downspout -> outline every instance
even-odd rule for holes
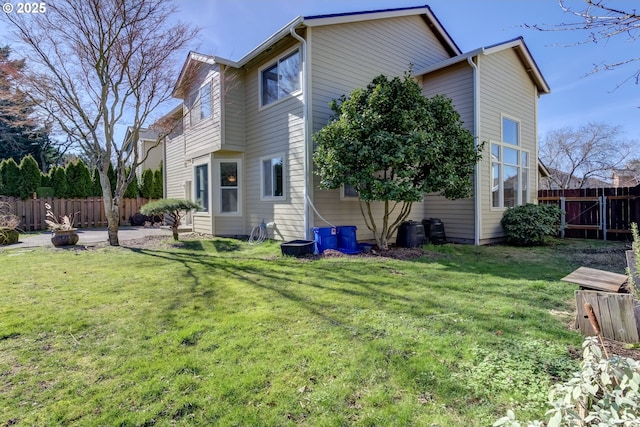
[[[308,117],[308,92],[307,77],[308,73],[307,66],[307,44],[305,39],[296,33],[296,25],[299,23],[297,22],[290,27],[290,33],[296,40],[300,41],[302,48],[302,71],[303,103],[302,110],[303,130],[304,152],[303,167],[304,185],[303,189],[304,207],[304,225],[305,239],[310,239],[309,202],[308,187],[309,189],[309,179],[308,174],[309,168],[309,164]]]
[[[477,148],[479,144],[480,133],[479,88],[479,69],[477,65],[473,60],[473,56],[466,59],[473,70],[473,94],[474,98],[473,102],[474,114],[473,122],[474,130],[474,146]],[[480,242],[481,212],[480,187],[480,175],[478,162],[474,167],[474,245],[478,246]],[[481,53],[475,56],[478,56],[484,52],[484,48],[483,47]]]

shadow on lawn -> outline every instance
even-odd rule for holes
[[[474,335],[480,330],[501,335],[521,335],[523,320],[535,327],[541,316],[548,317],[550,310],[565,310],[563,295],[548,295],[548,289],[533,272],[528,273],[528,277],[515,274],[513,265],[504,273],[504,278],[526,279],[523,286],[506,286],[499,275],[487,279],[488,273],[481,274],[473,268],[467,269],[454,258],[426,261],[422,259],[410,260],[411,267],[398,272],[398,266],[386,262],[376,263],[366,261],[365,269],[357,260],[331,265],[313,262],[298,263],[290,259],[238,258],[219,257],[205,252],[174,252],[164,250],[131,248],[134,252],[179,263],[183,266],[183,275],[191,280],[193,293],[203,293],[202,287],[216,287],[212,276],[231,277],[247,285],[274,293],[333,325],[340,327],[354,335],[363,327],[354,322],[353,313],[359,311],[411,318],[423,330],[439,329],[443,331]],[[569,332],[560,326],[539,332],[539,336],[554,339]],[[460,275],[460,283],[451,284],[441,273],[443,267]],[[215,290],[208,288],[207,295],[215,295]],[[430,267],[431,263],[437,264],[440,270]],[[527,280],[539,281],[530,285]],[[567,296],[573,292],[567,288]],[[299,272],[304,268],[304,276]]]

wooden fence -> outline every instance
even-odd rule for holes
[[[0,201],[8,202],[11,207],[11,211],[21,219],[20,229],[26,231],[46,230],[47,226],[45,222],[46,216],[45,202],[51,205],[53,213],[58,217],[72,213],[76,215],[74,225],[79,228],[106,227],[107,221],[105,216],[103,198],[99,197],[78,199],[37,198],[22,200],[15,198],[0,196]],[[131,216],[139,211],[141,206],[149,202],[149,199],[141,198],[121,199],[119,204],[120,216],[120,224],[127,224]]]
[[[631,240],[630,229],[631,223],[638,223],[640,219],[640,186],[633,187],[586,189],[556,190],[539,190],[538,195],[539,203],[546,203],[557,204],[565,213],[563,217],[564,237],[612,240]]]

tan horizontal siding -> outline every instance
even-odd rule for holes
[[[390,77],[401,75],[413,64],[413,69],[419,69],[447,59],[448,55],[424,22],[419,16],[397,18],[315,27],[309,33],[311,55],[313,127],[315,132],[326,124],[331,114],[328,104],[334,99],[359,87],[365,87],[376,76],[384,74]]]
[[[428,97],[432,97],[436,95],[443,95],[451,99],[454,107],[460,115],[465,127],[473,133],[474,117],[473,69],[465,62],[424,76],[422,82],[424,95]]]
[[[438,195],[429,195],[425,197],[424,205],[425,209],[425,218],[437,218],[443,221],[445,228],[445,234],[449,240],[469,243],[473,243],[475,238],[474,209],[474,203],[473,199],[449,200],[442,196]]]
[[[186,198],[184,182],[190,180],[192,175],[190,169],[185,165],[184,148],[184,139],[181,135],[173,139],[165,141],[166,159],[166,163],[163,167],[166,178],[166,189],[165,193],[167,198]]]
[[[302,114],[302,94],[280,100],[270,105],[260,108],[259,103],[259,68],[274,61],[282,54],[293,46],[289,43],[249,67],[245,77],[245,115],[246,119],[245,134],[246,138],[245,175],[246,204],[244,211],[246,220],[245,227],[248,233],[262,222],[273,222],[277,225],[275,231],[269,236],[279,240],[291,240],[304,238],[303,156],[304,148],[304,138]],[[261,157],[284,154],[285,169],[284,186],[286,198],[282,200],[261,200]]]
[[[486,56],[479,57],[480,80],[480,105],[481,141],[501,141],[501,118],[503,114],[520,122],[520,140],[521,148],[528,150],[530,154],[529,186],[531,198],[535,198],[537,189],[537,144],[536,115],[537,93],[536,88],[513,49],[509,49]],[[491,209],[491,169],[490,146],[487,144],[479,169],[480,173],[480,187],[482,191],[480,196],[482,225],[481,240],[501,238],[504,234],[500,223],[505,209]]]

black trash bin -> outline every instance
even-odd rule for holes
[[[423,229],[424,227],[425,237],[428,242],[436,244],[441,243],[446,243],[446,237],[444,223],[440,219],[436,218],[429,218],[422,221]]]
[[[404,221],[399,227],[396,240],[396,246],[408,248],[418,247],[424,244],[425,236],[423,224],[416,221]]]

